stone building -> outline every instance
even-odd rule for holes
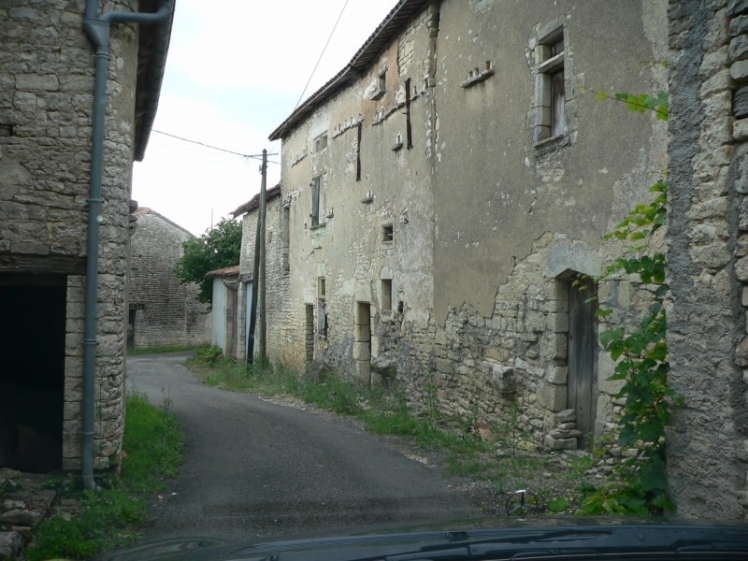
[[[289,116],[269,137],[282,140],[281,196],[273,238],[283,277],[272,283],[276,318],[268,342],[272,357],[301,367],[318,358],[368,384],[396,377],[414,404],[437,403],[444,412],[497,421],[516,414],[522,429],[552,448],[573,448],[605,429],[621,407],[613,397],[618,387],[607,379],[614,365],[598,352],[596,301],[614,309],[611,320],[621,325],[635,321],[647,304],[648,294],[627,278],[601,285],[598,295],[582,275],[596,275],[622,248],[600,240],[640,200],[666,167],[667,126],[649,116],[634,115],[612,102],[596,102],[594,91],[658,92],[666,89],[667,25],[665,0],[594,3],[573,0],[518,2],[487,0],[400,0],[347,66]]]
[[[51,467],[82,470],[84,486],[93,488],[93,469],[119,465],[124,415],[129,209],[132,162],[143,158],[155,114],[170,35],[173,2],[150,0],[116,0],[106,3],[106,13],[98,13],[99,2],[88,0],[41,0],[31,3],[20,0],[6,0],[0,3],[0,344],[0,421],[6,429],[2,434],[37,434],[16,448],[28,451],[36,440],[56,443],[30,452],[52,455]],[[7,464],[21,464],[28,458],[14,458],[6,446]]]
[[[282,206],[280,196],[281,192],[280,184],[266,190],[266,281],[268,288],[266,292],[267,338],[268,355],[279,356],[287,336],[288,322],[283,312],[287,313],[291,305],[282,298],[287,291],[288,275],[288,240],[281,228],[283,221],[283,212],[288,210],[287,206]],[[259,212],[259,194],[230,213],[236,218],[242,216],[242,242],[237,290],[237,341],[241,342],[236,345],[234,356],[239,360],[245,360],[247,356],[252,354],[249,349],[249,323],[252,311],[252,300],[255,247]]]
[[[748,305],[748,116],[748,3],[744,0],[671,0],[669,9],[670,79],[670,187],[668,271],[673,303],[668,311],[668,343],[671,363],[670,386],[683,400],[683,407],[675,411],[668,439],[668,469],[670,492],[677,505],[679,515],[745,520],[748,513],[748,341],[745,309]]]
[[[133,213],[137,220],[130,242],[131,247],[129,289],[128,348],[139,348],[161,346],[182,346],[207,344],[211,339],[211,319],[209,307],[198,301],[199,286],[193,283],[181,283],[172,271],[183,254],[182,243],[194,237],[190,232],[150,208],[142,207]]]
[[[241,358],[242,346],[242,340],[237,323],[239,316],[238,283],[239,265],[228,267],[208,272],[205,277],[213,279],[212,290],[212,308],[211,313],[212,321],[211,325],[212,329],[211,344],[220,347],[225,357]]]

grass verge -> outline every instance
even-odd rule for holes
[[[61,486],[56,489],[60,497],[77,498],[80,502],[80,514],[72,518],[54,517],[42,522],[36,530],[33,545],[24,553],[29,561],[61,558],[72,559],[87,559],[101,552],[125,546],[137,540],[147,515],[146,497],[164,488],[164,478],[176,476],[181,456],[180,451],[182,439],[176,420],[169,412],[152,406],[141,395],[130,395],[127,399],[127,408],[123,446],[124,452],[120,476],[106,475],[97,480],[103,490],[96,492]]]

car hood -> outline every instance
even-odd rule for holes
[[[674,554],[686,556],[691,559],[748,559],[748,524],[654,519],[600,519],[575,517],[519,520],[497,519],[461,520],[416,526],[367,529],[360,528],[311,537],[264,541],[231,541],[213,538],[183,538],[158,541],[99,556],[98,561],[182,560],[187,561],[342,561],[386,559],[390,561],[414,561],[422,559],[458,560],[507,559],[517,556],[547,559],[568,559],[569,554],[595,557],[602,555],[609,559],[635,559],[646,553],[671,559]]]

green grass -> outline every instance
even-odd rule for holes
[[[127,409],[123,448],[125,452],[120,476],[103,476],[97,482],[104,488],[97,492],[61,487],[56,490],[63,495],[79,498],[82,508],[80,516],[71,520],[52,518],[41,523],[35,533],[33,546],[26,551],[28,561],[40,561],[54,558],[85,559],[102,552],[124,546],[137,540],[147,515],[146,497],[164,488],[164,478],[175,476],[181,458],[180,451],[182,439],[175,417],[167,412],[152,406],[141,395],[130,395],[127,400]]]
[[[134,348],[128,348],[127,353],[128,356],[133,356],[166,353],[173,352],[192,351],[202,347],[194,345],[190,345],[186,346],[158,346]]]

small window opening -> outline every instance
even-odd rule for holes
[[[0,137],[9,137],[13,136],[14,132],[14,125],[10,124],[0,124]]]
[[[394,229],[392,224],[388,224],[383,226],[382,231],[382,242],[392,242],[394,238]]]
[[[290,205],[283,206],[282,213],[282,261],[283,271],[287,274],[290,270],[290,261],[289,257],[290,251]]]
[[[402,314],[404,311],[404,303],[401,299],[398,303],[398,307],[397,309],[398,313]]]
[[[362,124],[360,121],[357,127],[357,136],[356,159],[356,181],[361,181],[361,152],[362,130]]]
[[[314,143],[314,152],[320,152],[328,147],[328,137],[327,133],[323,133],[323,134],[315,138]]]
[[[411,116],[410,107],[410,97],[406,94],[410,89],[411,80],[407,78],[405,87],[406,95],[405,103],[406,109],[406,149],[413,149],[412,136]]]
[[[325,298],[326,296],[326,291],[325,280],[327,280],[323,277],[319,277],[318,280],[317,286],[318,290],[318,298]]]
[[[317,314],[318,312],[317,321],[318,319],[317,332],[320,337],[325,338],[327,335],[328,326],[326,310],[326,279],[323,277],[318,277],[317,282]]]
[[[392,279],[381,279],[381,307],[382,311],[391,311],[392,307]]]
[[[379,92],[383,94],[386,90],[386,76],[387,70],[385,69],[380,72],[378,82]]]
[[[316,177],[310,182],[311,192],[311,210],[310,214],[312,227],[318,226],[320,222],[320,178]]]

